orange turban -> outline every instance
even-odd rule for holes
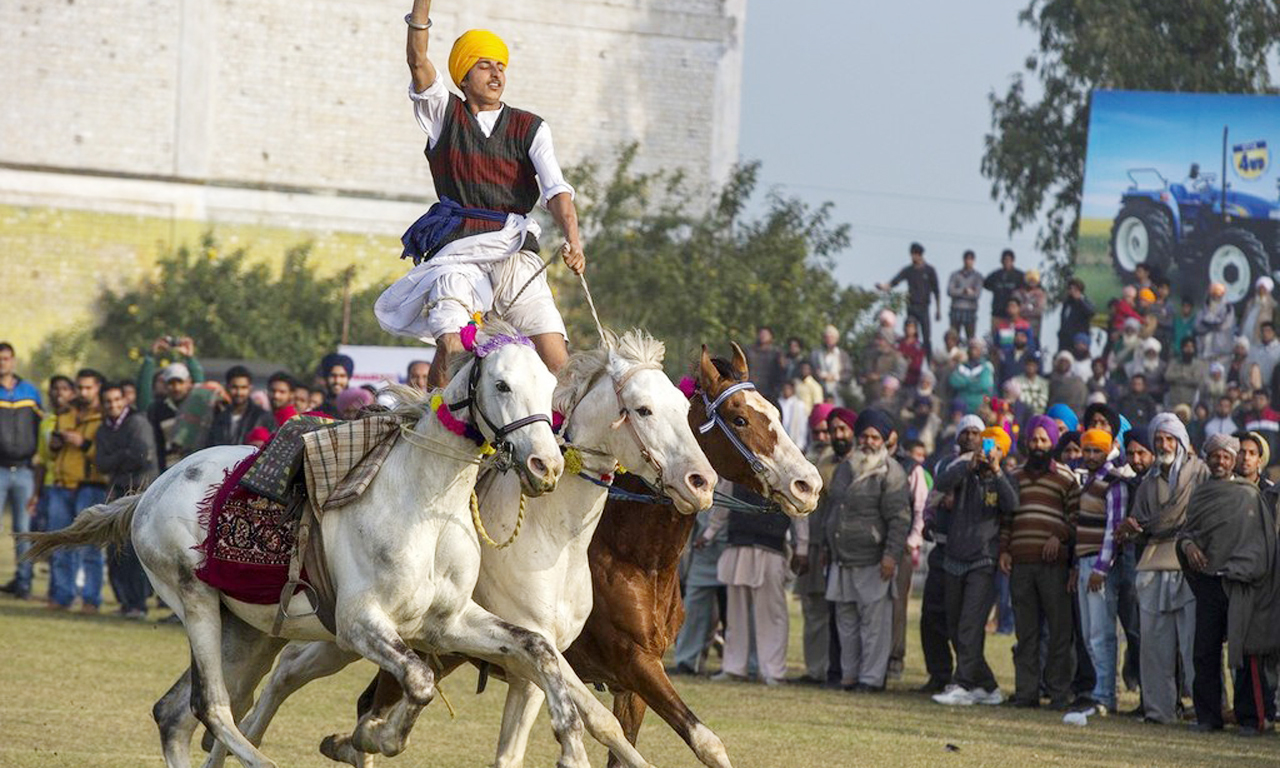
[[[992,426],[983,430],[980,434],[980,439],[992,439],[1000,449],[1003,455],[1008,455],[1011,447],[1012,441],[1007,432],[1002,428],[998,426]]]
[[[1095,428],[1085,431],[1081,438],[1081,448],[1095,448],[1105,452],[1109,452],[1112,446],[1113,440],[1113,436],[1105,430]]]
[[[474,29],[468,31],[458,38],[451,50],[448,61],[448,70],[455,84],[459,86],[470,70],[480,59],[490,59],[500,62],[504,67],[508,64],[509,52],[505,43],[495,34],[487,30]]]
[[[1150,288],[1143,288],[1138,294],[1139,299],[1147,303],[1155,303],[1157,296]]]

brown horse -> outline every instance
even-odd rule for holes
[[[594,598],[593,609],[583,630],[564,655],[583,681],[606,684],[614,696],[613,710],[629,740],[635,742],[647,708],[651,708],[681,736],[704,764],[718,768],[732,768],[721,739],[702,723],[680,697],[664,669],[662,655],[674,641],[684,619],[677,566],[694,524],[694,518],[676,513],[670,505],[609,500],[589,549]],[[719,476],[766,496],[778,499],[777,483],[795,484],[813,494],[800,513],[805,515],[814,508],[822,480],[782,429],[776,410],[754,391],[750,397],[729,397],[719,407],[720,416],[749,452],[759,457],[793,453],[804,466],[788,477],[761,477],[742,450],[732,443],[723,427],[698,432],[699,443]],[[735,344],[733,363],[717,359],[709,371],[704,364],[699,383],[711,402],[732,385],[747,380],[748,370],[742,350]],[[710,421],[705,399],[693,397],[689,420],[696,428]],[[610,754],[609,766],[619,765],[615,756]]]

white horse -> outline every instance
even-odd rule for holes
[[[514,624],[537,632],[563,651],[578,635],[592,608],[592,585],[586,552],[607,499],[607,482],[619,463],[666,492],[678,510],[686,514],[710,507],[716,476],[688,425],[688,400],[662,372],[663,344],[644,333],[633,330],[605,348],[574,354],[562,372],[555,396],[555,408],[566,415],[563,433],[581,458],[581,474],[566,474],[554,493],[531,500],[517,538],[509,548],[484,547],[480,574],[473,597],[477,603]],[[249,739],[259,742],[283,700],[311,680],[337,672],[359,658],[331,643],[290,643],[242,727]],[[353,736],[329,736],[321,750],[330,757],[359,766],[370,765],[373,751],[392,757],[407,747],[408,733],[423,706],[401,697],[386,716],[371,713],[362,718]],[[508,692],[495,765],[501,768],[522,765],[528,736],[542,702],[542,692],[528,679],[509,673]],[[603,732],[601,740],[630,766],[646,765],[609,711],[583,686],[567,664],[561,670],[571,687],[584,693],[580,712],[592,733]],[[481,515],[485,525],[499,540],[507,538],[515,527],[520,490],[513,477],[496,476],[481,495]],[[216,746],[204,768],[220,767],[225,753]],[[449,659],[451,670],[461,659]]]
[[[334,636],[312,615],[304,595],[295,596],[280,635],[290,639],[326,640],[372,661],[395,677],[411,700],[425,706],[435,695],[433,671],[409,646],[430,652],[463,653],[517,670],[545,687],[563,768],[587,766],[581,721],[561,674],[563,660],[546,638],[498,619],[470,599],[481,563],[481,547],[468,510],[482,452],[472,440],[454,433],[419,402],[416,425],[393,448],[377,476],[358,500],[319,519],[326,561],[336,594]],[[280,642],[262,639],[274,622],[277,607],[236,602],[195,577],[202,555],[196,549],[206,536],[198,512],[201,501],[250,450],[243,447],[217,447],[193,454],[165,472],[144,494],[82,512],[73,527],[35,538],[34,556],[64,546],[106,542],[119,537],[132,517],[130,539],[158,595],[181,617],[189,637],[193,666],[154,707],[169,768],[189,766],[189,741],[198,718],[246,767],[265,768],[275,766],[236,726],[223,665],[234,667],[233,679],[270,661]],[[475,354],[461,356],[443,401],[464,404],[472,426],[513,460],[525,493],[536,495],[553,489],[565,465],[548,422],[555,382],[528,341],[497,321],[480,333]]]

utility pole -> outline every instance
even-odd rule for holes
[[[351,308],[351,283],[354,272],[354,266],[348,268],[344,271],[343,278],[343,303],[341,337],[341,344],[346,345],[349,341],[350,320]]]

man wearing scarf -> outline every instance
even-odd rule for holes
[[[428,57],[431,0],[414,0],[407,22],[407,52],[411,78],[409,90],[417,122],[427,136],[426,155],[439,201],[403,235],[404,257],[412,257],[416,267],[382,294],[374,308],[380,323],[389,332],[436,341],[437,350],[429,371],[429,385],[442,388],[446,384],[449,359],[464,351],[459,330],[477,312],[496,310],[532,339],[540,356],[553,372],[567,359],[566,331],[538,257],[540,228],[529,214],[541,200],[564,235],[561,257],[573,273],[582,274],[585,264],[572,188],[565,180],[554,151],[550,130],[539,116],[503,104],[510,51],[492,31],[472,29],[458,38],[448,56],[448,75],[463,97],[448,92],[444,77]]]
[[[1166,724],[1176,722],[1179,694],[1188,695],[1192,684],[1195,597],[1185,579],[1177,558],[1175,540],[1185,521],[1191,494],[1209,477],[1208,467],[1193,452],[1185,426],[1170,412],[1154,417],[1149,428],[1157,463],[1148,472],[1137,489],[1133,506],[1121,529],[1125,536],[1136,536],[1143,552],[1137,566],[1136,588],[1140,611],[1141,656],[1140,673],[1145,720]],[[1182,663],[1183,679],[1180,692],[1177,677],[1179,655]]]
[[[834,472],[824,511],[827,553],[831,566],[828,576],[826,599],[836,603],[836,620],[841,649],[842,688],[867,692],[883,690],[891,647],[894,573],[904,549],[911,518],[906,473],[889,455],[885,444],[893,428],[891,417],[875,409],[866,409],[858,416],[853,430],[859,444]]]
[[[1267,504],[1254,482],[1232,476],[1240,444],[1236,437],[1217,435],[1206,441],[1205,451],[1211,477],[1192,492],[1184,524],[1177,535],[1176,548],[1188,582],[1195,594],[1195,618],[1193,699],[1197,717],[1196,729],[1203,732],[1223,729],[1221,664],[1223,640],[1228,644],[1228,666],[1234,673],[1235,711],[1242,735],[1256,735],[1264,730],[1267,720],[1275,719],[1274,690],[1267,679],[1264,657],[1280,649],[1280,573],[1277,569],[1277,532],[1274,506]]]
[[[920,625],[921,648],[929,678],[918,692],[933,694],[941,693],[951,684],[955,666],[953,648],[948,627],[946,600],[946,584],[944,566],[951,513],[955,505],[953,494],[941,491],[938,485],[943,477],[955,466],[968,467],[980,443],[980,434],[986,427],[978,416],[969,413],[961,419],[958,425],[953,453],[938,462],[934,474],[938,481],[927,499],[923,515],[924,520],[923,539],[935,542],[927,557],[927,569],[922,598]]]
[[[1068,592],[1069,558],[1079,506],[1080,487],[1071,469],[1053,460],[1051,453],[1059,437],[1055,421],[1040,414],[1029,420],[1026,428],[1028,459],[1012,476],[1018,488],[1018,505],[1013,514],[1001,521],[999,569],[1009,576],[1017,642],[1015,657],[1015,706],[1036,707],[1040,702],[1041,676],[1040,636],[1043,622],[1048,624],[1049,644],[1044,670],[1044,687],[1055,710],[1069,706],[1069,691],[1073,670],[1073,628],[1071,599]]]
[[[791,526],[796,548],[790,568],[796,576],[793,592],[798,596],[802,611],[805,674],[800,678],[800,682],[819,685],[826,682],[830,665],[830,626],[831,606],[826,597],[826,570],[823,566],[821,554],[824,540],[826,503],[835,469],[847,459],[853,447],[853,430],[857,416],[847,408],[833,408],[820,404],[812,411],[825,419],[823,424],[829,437],[825,451],[811,458],[823,481],[819,505],[811,515],[793,521]],[[811,416],[810,426],[817,427]]]
[[[1001,468],[1001,462],[1011,447],[1011,438],[1000,427],[991,427],[980,432],[980,444],[967,454],[968,459],[954,461],[935,484],[935,492],[950,500],[946,548],[938,571],[944,578],[945,612],[949,637],[956,650],[956,666],[951,685],[933,697],[935,702],[949,706],[978,704],[997,705],[1004,701],[995,677],[985,659],[985,624],[995,599],[995,576],[1001,520],[1011,514],[1018,504],[1016,486]],[[935,571],[931,557],[931,574]]]
[[[1112,573],[1115,549],[1115,531],[1128,512],[1129,487],[1108,457],[1112,453],[1113,437],[1109,432],[1099,429],[1089,429],[1081,436],[1084,475],[1075,535],[1075,554],[1078,572],[1076,589],[1079,605],[1082,637],[1095,673],[1095,683],[1092,693],[1093,700],[1113,713],[1116,707],[1116,659],[1117,647],[1116,624],[1118,605],[1117,579]]]
[[[1268,504],[1275,506],[1280,488],[1275,483],[1265,476],[1264,471],[1270,461],[1270,449],[1266,438],[1259,433],[1241,430],[1233,435],[1241,442],[1235,470],[1237,476],[1256,485],[1263,494]]]

